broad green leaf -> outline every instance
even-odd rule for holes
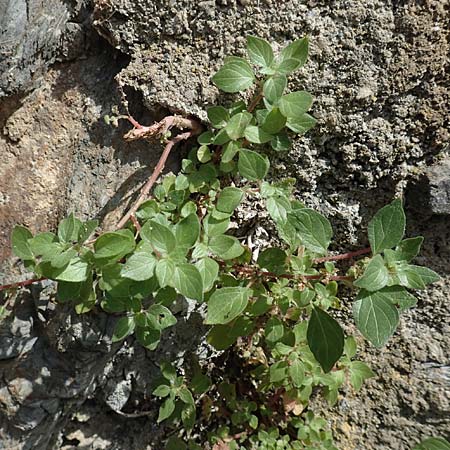
[[[71,282],[81,282],[86,280],[90,272],[90,268],[89,264],[81,259],[79,256],[74,257],[64,269],[59,271],[56,277],[56,280]]]
[[[262,268],[264,268],[271,272],[278,274],[283,274],[286,270],[287,256],[286,252],[279,248],[267,248],[260,253],[257,260],[257,264]]]
[[[362,276],[353,283],[356,286],[362,289],[365,289],[369,291],[376,291],[381,289],[387,285],[389,278],[389,273],[384,261],[381,255],[376,255],[371,259],[364,272]]]
[[[197,267],[191,264],[184,263],[176,266],[173,281],[174,288],[182,295],[188,298],[203,301],[203,279]]]
[[[211,152],[208,146],[207,145],[203,145],[199,147],[197,151],[197,157],[200,163],[206,163],[210,161],[211,159]]]
[[[226,232],[229,226],[230,222],[229,218],[222,220],[218,220],[209,213],[203,221],[203,225],[206,235],[210,237],[215,236],[221,235]]]
[[[178,391],[178,395],[180,399],[183,403],[191,405],[195,405],[195,402],[191,392],[188,388],[184,387],[183,387]]]
[[[424,440],[419,444],[414,447],[413,450],[450,450],[450,444],[446,439],[439,437],[435,438],[429,438]]]
[[[195,263],[195,265],[199,271],[202,277],[203,285],[203,292],[207,292],[212,289],[218,276],[219,268],[218,263],[214,260],[208,257],[204,257]]]
[[[135,244],[134,237],[131,231],[127,230],[120,230],[115,232],[105,233],[96,240],[94,244],[95,253],[94,254],[94,258],[100,262],[116,261],[134,250]]]
[[[197,373],[192,379],[189,385],[190,388],[194,394],[199,395],[200,395],[207,392],[211,386],[211,381],[209,377],[201,373]]]
[[[352,385],[356,391],[359,391],[364,381],[367,379],[375,376],[375,373],[365,363],[358,361],[352,361],[349,367],[350,375],[350,380]]]
[[[80,301],[87,300],[91,294],[93,287],[93,283],[92,276],[89,276],[85,281],[81,282],[71,282],[59,281],[57,284],[57,291],[58,301],[62,302],[73,301]]]
[[[217,87],[225,92],[232,93],[242,91],[250,87],[253,83],[255,79],[255,76],[249,63],[242,58],[237,58],[235,57],[221,68],[212,78],[212,80]]]
[[[68,218],[62,220],[58,227],[58,236],[60,241],[69,243],[78,241],[80,231],[82,231],[83,225],[81,221],[75,218],[73,213],[71,213]]]
[[[169,386],[164,384],[160,385],[152,392],[152,396],[153,395],[160,397],[167,397],[169,394],[171,390]]]
[[[238,152],[241,147],[239,143],[234,141],[230,141],[232,142],[227,143],[223,149],[221,160],[222,163],[228,163],[232,161]]]
[[[307,37],[297,40],[288,45],[281,53],[280,57],[280,61],[277,68],[277,72],[282,73],[288,74],[296,70],[304,65],[307,59],[308,55],[309,43]]]
[[[189,430],[190,430],[194,427],[195,423],[196,415],[196,410],[195,405],[187,404],[186,404],[182,407],[181,412],[181,418],[184,429]]]
[[[407,264],[403,263],[397,263],[396,266],[396,273],[394,279],[397,279],[399,284],[408,288],[415,289],[425,289],[426,285],[435,282],[439,280],[440,278],[438,274],[432,270],[425,267],[414,265]]]
[[[263,92],[265,97],[269,102],[273,104],[282,96],[287,84],[287,80],[285,75],[276,75],[267,79],[264,84],[263,88]]]
[[[156,277],[161,287],[163,288],[166,286],[173,286],[173,279],[175,271],[175,264],[172,259],[167,258],[163,258],[158,261],[156,265],[155,270]]]
[[[224,235],[220,235],[211,237],[208,244],[208,248],[217,256],[224,260],[234,259],[241,255],[244,251],[244,249],[236,238],[232,236]]]
[[[284,329],[283,322],[277,317],[272,317],[268,319],[265,329],[265,340],[273,344],[273,343],[277,342],[283,338],[285,330]]]
[[[374,293],[376,297],[382,296],[383,297],[390,300],[391,302],[399,307],[400,312],[401,312],[414,306],[417,304],[417,299],[407,291],[404,287],[400,286],[389,286],[391,287],[386,287]]]
[[[98,226],[99,223],[98,220],[89,220],[83,223],[82,224],[80,230],[78,234],[78,242],[81,243],[85,242],[95,230]]]
[[[140,219],[147,219],[152,218],[159,213],[159,206],[157,201],[153,199],[152,199],[145,201],[140,207],[136,213],[137,218]]]
[[[244,136],[245,129],[249,124],[252,118],[251,114],[245,111],[246,112],[239,113],[231,117],[228,123],[224,129],[229,137],[233,140],[239,139]]]
[[[289,367],[288,372],[291,379],[295,387],[299,388],[302,386],[305,376],[305,371],[304,366],[301,361],[297,359],[293,361]]]
[[[171,382],[171,384],[175,381],[177,377],[176,369],[171,363],[164,361],[160,363],[160,371],[164,378]]]
[[[227,123],[230,118],[230,116],[228,112],[224,107],[220,106],[215,106],[208,108],[207,113],[208,118],[213,126],[220,129],[221,128],[225,127]]]
[[[247,51],[251,62],[257,65],[264,67],[270,67],[270,66],[274,59],[274,55],[271,46],[268,42],[263,39],[253,36],[247,36]]]
[[[54,233],[48,232],[40,233],[28,241],[28,243],[30,248],[34,256],[41,256],[45,259],[48,260],[55,256],[59,254],[65,246],[64,244],[60,244],[58,239]]]
[[[379,348],[383,346],[396,330],[399,320],[399,314],[397,309],[391,300],[384,295],[380,295],[379,292],[370,292],[362,290],[358,295],[356,300],[353,305],[353,314],[356,325],[360,331],[375,347]]]
[[[125,338],[134,332],[135,327],[135,323],[134,318],[130,316],[126,316],[119,319],[116,324],[114,333],[112,337],[112,342],[116,342],[121,340]]]
[[[276,151],[286,151],[290,149],[292,145],[290,140],[286,132],[282,132],[275,135],[271,141],[271,147]]]
[[[223,145],[229,141],[232,140],[225,129],[221,129],[216,135],[212,143],[212,144],[217,145]]]
[[[261,144],[271,141],[273,137],[272,135],[265,131],[261,128],[257,126],[252,125],[248,125],[245,131],[244,135],[247,140],[252,143]]]
[[[308,325],[307,334],[307,338],[309,347],[314,356],[321,366],[324,372],[329,372],[342,355],[344,347],[344,334],[338,322],[320,308],[313,308]]]
[[[214,134],[213,132],[208,130],[199,135],[197,139],[198,144],[203,145],[208,145],[212,143],[214,138]]]
[[[186,443],[181,439],[175,436],[172,436],[168,438],[165,448],[165,450],[187,450],[188,448]],[[193,447],[192,450],[198,450],[197,448]]]
[[[76,255],[77,257],[77,252],[74,248],[70,248],[66,250],[53,256],[54,257],[50,257],[44,258],[48,260],[49,260],[52,266],[53,267],[58,268],[62,268],[66,266]]]
[[[265,119],[261,127],[263,131],[267,132],[272,137],[269,140],[273,139],[274,135],[279,132],[285,127],[286,123],[286,119],[281,113],[279,109],[275,107],[267,114]]]
[[[15,255],[23,260],[34,260],[34,257],[30,247],[29,240],[33,238],[32,233],[25,227],[17,225],[13,229],[11,238],[12,244],[12,249]]]
[[[242,190],[238,188],[234,187],[225,187],[220,193],[216,205],[217,210],[227,213],[232,213],[242,200],[244,194]]]
[[[247,306],[250,294],[250,290],[242,287],[223,287],[225,288],[218,289],[213,293],[208,301],[207,308],[207,315],[205,320],[205,324],[209,325],[229,323],[243,312]]]
[[[191,214],[178,222],[175,228],[175,232],[176,242],[178,246],[190,248],[195,244],[200,234],[200,223],[197,214]]]
[[[270,165],[268,159],[257,153],[253,151],[245,149],[241,149],[239,152],[238,169],[241,175],[245,178],[251,181],[255,181],[262,180],[266,175],[268,171]]]
[[[157,222],[154,220],[148,220],[144,225],[141,230],[140,234],[143,239],[151,244],[154,249],[165,254],[167,254],[174,250],[176,246],[176,239],[174,234],[170,228]]]
[[[276,383],[284,381],[288,376],[288,363],[285,361],[279,361],[269,367],[269,378],[271,383]]]
[[[301,117],[297,118],[291,118],[286,121],[286,126],[293,131],[298,134],[304,134],[316,125],[317,120],[309,114],[305,113]]]
[[[408,262],[412,260],[416,256],[418,255],[421,246],[424,239],[421,235],[413,238],[409,238],[401,241],[398,245],[395,250],[396,260],[403,260]]]
[[[166,307],[162,305],[158,304],[154,304],[149,307],[146,315],[149,323],[153,328],[159,330],[163,330],[176,324],[177,320],[170,310]]]
[[[406,218],[403,209],[401,199],[396,199],[390,204],[378,211],[368,225],[368,234],[370,245],[374,254],[379,253],[385,249],[389,249],[394,247],[400,243],[405,231]]]
[[[149,327],[145,328],[137,327],[135,333],[139,343],[144,347],[153,352],[157,347],[160,341],[161,333],[160,331]]]
[[[299,234],[302,243],[307,249],[320,254],[325,254],[330,243],[333,232],[329,221],[324,216],[312,209],[308,208],[302,208],[304,209],[293,210],[288,216],[292,219],[292,223]]]
[[[175,409],[175,399],[171,396],[167,397],[161,406],[159,410],[159,413],[157,421],[159,423],[167,419],[171,416]]]
[[[298,91],[282,96],[279,101],[279,107],[282,114],[289,119],[301,119],[311,106],[313,99],[310,93],[303,91]]]
[[[272,219],[276,222],[286,222],[288,213],[291,211],[291,204],[289,200],[286,196],[270,196],[266,201],[266,207],[268,212]]]
[[[154,271],[157,261],[154,255],[150,253],[144,252],[136,252],[130,256],[121,270],[121,274],[123,277],[131,279],[137,281],[142,281],[150,279],[153,275]]]

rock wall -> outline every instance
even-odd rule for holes
[[[450,278],[449,179],[448,160],[450,83],[449,74],[449,0],[408,1],[232,0],[202,1],[182,0],[0,1],[0,282],[14,281],[24,274],[9,252],[9,232],[15,223],[23,223],[35,231],[50,229],[69,211],[103,220],[105,228],[111,227],[139,184],[149,175],[161,149],[158,145],[125,144],[121,137],[126,128],[110,129],[101,120],[126,93],[132,113],[143,122],[150,122],[168,110],[205,117],[205,108],[222,99],[208,78],[227,54],[242,54],[247,33],[264,37],[280,46],[307,33],[311,40],[311,57],[306,67],[290,81],[293,89],[306,88],[317,98],[312,110],[320,125],[306,137],[295,142],[294,151],[272,161],[271,177],[295,176],[299,198],[324,212],[333,223],[340,249],[365,244],[364,227],[374,211],[400,192],[406,197],[409,235],[420,233],[427,239],[419,262],[439,272],[443,280],[421,293],[418,307],[409,313],[387,348],[380,351],[365,348],[363,357],[369,360],[378,375],[358,394],[345,390],[329,417],[341,449],[367,450],[392,449],[407,450],[423,436],[449,433],[449,401],[448,282]],[[52,303],[52,285],[35,287],[7,300],[14,312],[0,324],[0,449],[159,449],[164,430],[153,425],[156,406],[148,395],[148,386],[156,372],[155,362],[170,353],[186,359],[193,352],[203,357],[201,319],[185,304],[180,305],[180,325],[169,333],[159,353],[145,351],[131,339],[123,345],[111,346],[110,337],[115,319],[93,314],[80,317]],[[262,229],[269,226],[263,217],[254,225]],[[178,156],[176,151],[169,166],[176,170]]]

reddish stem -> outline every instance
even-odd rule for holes
[[[21,282],[11,283],[13,284],[0,285],[0,291],[3,290],[26,286],[35,283],[46,280],[49,278],[43,277],[40,278],[36,279],[29,279]]]
[[[330,256],[319,258],[314,259],[314,263],[319,263],[329,261],[341,260],[348,259],[365,254],[367,254],[371,252],[371,248],[365,248],[353,252],[349,252],[347,253]]]

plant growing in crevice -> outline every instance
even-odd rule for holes
[[[357,291],[352,307],[356,328],[376,347],[382,347],[396,330],[401,312],[417,304],[409,289],[422,289],[439,278],[431,269],[410,264],[422,244],[422,237],[405,238],[405,216],[400,198],[380,210],[368,224],[369,248],[332,256],[327,253],[334,233],[327,218],[293,197],[295,180],[266,181],[272,153],[289,151],[292,135],[302,135],[317,123],[308,112],[314,99],[307,91],[286,92],[288,75],[303,66],[308,56],[308,39],[291,42],[277,57],[268,42],[250,35],[247,42],[249,60],[230,56],[212,79],[218,88],[233,94],[257,86],[249,104],[241,100],[226,106],[213,106],[207,110],[210,127],[205,132],[196,120],[172,116],[147,128],[127,116],[134,127],[124,139],[164,139],[167,144],[157,166],[135,202],[113,231],[90,238],[99,225],[96,221],[81,222],[72,215],[60,222],[57,233],[45,232],[33,236],[28,229],[17,225],[12,232],[13,251],[37,278],[0,287],[8,290],[48,278],[57,282],[57,302],[73,302],[78,313],[86,313],[98,306],[108,313],[120,314],[112,340],[117,342],[134,333],[141,344],[151,351],[155,350],[165,329],[178,322],[171,308],[178,294],[206,306],[204,322],[209,328],[206,341],[217,350],[230,351],[225,367],[203,374],[200,367],[186,368],[183,377],[170,362],[161,363],[162,378],[155,385],[154,395],[162,399],[157,421],[182,422],[184,430],[168,439],[167,449],[202,448],[207,440],[212,449],[334,449],[327,420],[315,416],[308,406],[311,396],[318,391],[333,405],[337,400],[339,389],[347,381],[358,391],[365,379],[375,376],[369,367],[356,359],[356,338],[346,335],[332,312],[341,307],[338,295],[339,282]],[[231,233],[230,222],[244,197],[264,203],[283,243],[281,247],[249,248]],[[173,145],[197,135],[197,143],[182,162],[180,174],[160,176]],[[340,260],[351,261],[362,256],[344,273],[336,266]],[[188,129],[170,138],[171,128]],[[202,421],[210,424],[205,432],[201,428]]]

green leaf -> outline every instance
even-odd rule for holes
[[[352,358],[356,355],[357,350],[357,346],[355,338],[352,336],[350,336],[345,339],[344,349],[344,353],[348,356],[347,357],[351,359]]]
[[[387,285],[389,278],[389,273],[384,261],[381,255],[376,255],[371,259],[364,272],[362,276],[353,283],[357,287],[371,291],[376,291],[381,289]]]
[[[203,301],[203,279],[197,267],[191,264],[184,263],[176,266],[173,281],[174,288],[182,295],[188,298]]]
[[[424,239],[421,235],[413,238],[409,238],[401,241],[398,245],[395,250],[396,260],[403,260],[408,262],[418,255],[421,246]]]
[[[56,253],[53,257],[45,258],[50,261],[52,267],[58,268],[62,268],[66,266],[76,255],[77,257],[77,251],[72,248],[67,249],[67,250],[57,254]]]
[[[295,387],[300,388],[303,384],[303,383],[305,376],[305,371],[304,366],[301,361],[297,359],[293,361],[289,367],[288,372],[291,379]]]
[[[155,271],[156,277],[159,283],[162,288],[166,286],[173,286],[173,279],[175,271],[175,263],[171,259],[167,258],[163,258],[156,263]]]
[[[85,281],[90,273],[90,265],[78,256],[70,260],[69,264],[61,271],[59,271],[55,278],[57,280],[71,282],[80,282]]]
[[[160,369],[162,374],[164,378],[173,383],[176,379],[177,375],[175,367],[171,364],[167,362],[161,362],[160,365]]]
[[[195,405],[185,404],[182,409],[181,412],[181,417],[183,426],[186,430],[190,430],[195,426],[196,410]]]
[[[273,137],[272,135],[265,131],[261,128],[257,126],[252,125],[248,125],[245,131],[244,135],[247,140],[252,143],[261,144],[271,141]]]
[[[307,334],[307,339],[309,347],[314,356],[321,366],[324,372],[329,372],[342,355],[344,347],[344,334],[338,322],[320,308],[313,308],[308,325]]]
[[[251,181],[255,181],[262,180],[266,175],[268,171],[270,165],[268,159],[253,151],[245,149],[241,149],[239,152],[238,169],[241,175]]]
[[[271,141],[271,147],[276,151],[288,151],[291,147],[291,142],[286,132],[282,132],[275,135]]]
[[[202,277],[203,285],[203,292],[207,292],[212,289],[218,276],[219,268],[219,264],[214,260],[208,257],[204,257],[195,263],[195,265],[199,271]]]
[[[365,363],[358,361],[352,361],[349,367],[350,375],[350,379],[351,383],[356,391],[359,391],[362,385],[365,380],[375,376],[375,373]]]
[[[136,252],[130,256],[121,270],[121,274],[123,277],[131,279],[137,281],[142,281],[150,279],[153,275],[154,271],[157,261],[154,255],[150,253],[144,252]]]
[[[205,230],[206,235],[210,237],[214,236],[218,236],[224,233],[228,230],[228,226],[230,225],[230,220],[228,217],[223,220],[219,220],[213,217],[212,214],[208,214],[203,220],[203,227]]]
[[[227,123],[230,118],[228,111],[224,107],[220,106],[215,106],[208,108],[207,113],[208,118],[213,126],[214,127],[219,129],[225,127]]]
[[[247,36],[247,51],[251,62],[257,65],[264,67],[270,67],[274,59],[274,55],[271,46],[268,42],[263,39],[253,36]]]
[[[269,102],[273,104],[282,96],[287,84],[287,80],[285,75],[276,75],[271,77],[266,80],[263,86],[263,93],[265,97]]]
[[[178,396],[183,403],[191,405],[195,405],[195,402],[191,392],[188,388],[184,387],[182,387],[178,392]]]
[[[199,395],[200,395],[208,391],[211,386],[211,381],[209,377],[201,373],[198,373],[198,374],[194,376],[189,385],[190,388],[194,394]]]
[[[175,230],[176,243],[179,246],[190,248],[195,244],[200,234],[200,223],[197,215],[193,213],[183,219],[176,225]]]
[[[157,222],[153,220],[148,220],[144,225],[141,230],[140,234],[143,239],[151,244],[153,248],[162,253],[167,254],[174,250],[176,246],[176,239],[174,234],[170,228]]]
[[[276,222],[285,222],[287,219],[288,212],[292,211],[291,210],[291,204],[289,200],[286,196],[270,196],[266,201],[266,207],[268,212],[272,219]]]
[[[82,231],[83,225],[81,221],[75,218],[73,213],[71,213],[68,218],[62,220],[58,227],[58,236],[60,241],[68,243],[74,242],[78,241],[80,231]]]
[[[377,297],[380,296],[390,300],[391,302],[399,307],[400,312],[401,312],[414,306],[417,304],[417,299],[407,291],[404,287],[400,286],[389,286],[391,287],[386,287],[374,293]]]
[[[158,304],[154,304],[149,307],[146,315],[150,325],[157,330],[163,330],[176,324],[177,320],[170,310],[166,307],[162,305]]]
[[[324,216],[312,209],[306,208],[291,211],[288,216],[292,219],[292,223],[298,232],[303,245],[310,250],[317,253],[322,254],[326,253],[328,247],[333,233],[330,222]]]
[[[197,151],[197,157],[200,163],[206,163],[210,161],[211,159],[211,153],[209,148],[207,145],[203,145],[199,147]]]
[[[208,301],[207,310],[207,315],[205,320],[205,324],[209,325],[229,323],[243,312],[247,306],[250,294],[250,290],[242,287],[223,287],[225,288],[218,289],[213,293]]]
[[[288,45],[281,53],[280,57],[280,61],[277,68],[277,72],[287,74],[292,72],[303,66],[307,60],[308,54],[309,45],[308,38],[305,38],[297,40]]]
[[[81,224],[82,225],[80,231],[79,230],[78,242],[81,243],[85,242],[91,235],[99,225],[99,221],[97,220],[89,220]]]
[[[289,118],[286,123],[286,126],[293,131],[298,134],[304,134],[316,125],[317,120],[309,114],[305,113],[301,117],[295,118]]]
[[[233,140],[239,139],[244,136],[245,129],[251,121],[252,115],[246,111],[233,115],[224,129],[229,137]]]
[[[119,319],[116,324],[114,333],[112,337],[112,343],[117,342],[125,338],[134,332],[135,327],[135,323],[134,318],[130,316],[126,316]]]
[[[214,138],[214,133],[211,131],[206,131],[204,132],[198,136],[197,140],[198,144],[203,145],[208,145],[212,143]]]
[[[32,233],[25,227],[17,225],[13,229],[11,238],[12,244],[12,250],[16,256],[24,260],[34,260],[34,257],[30,247],[29,240],[33,238]]]
[[[29,240],[28,244],[34,256],[42,256],[44,260],[49,260],[53,257],[59,254],[65,246],[64,244],[60,244],[58,239],[54,233],[49,232],[45,232],[36,235],[36,236]]]
[[[224,235],[220,235],[211,237],[208,244],[208,247],[212,253],[224,260],[234,259],[241,255],[244,251],[244,249],[236,238],[232,236]]]
[[[137,338],[139,343],[144,347],[153,352],[157,347],[160,341],[161,333],[160,331],[149,327],[147,328],[137,327],[135,334]]]
[[[414,447],[413,450],[450,450],[450,444],[446,439],[439,437],[437,438],[429,438],[424,440],[419,444]]]
[[[298,91],[282,96],[279,101],[279,107],[282,114],[289,119],[301,119],[311,106],[313,101],[311,94],[305,91]]]
[[[160,397],[167,397],[169,394],[171,390],[169,386],[164,384],[160,385],[152,392],[152,396],[153,395]]]
[[[175,409],[175,402],[174,398],[170,396],[166,398],[166,399],[161,406],[159,410],[159,413],[157,421],[159,423],[167,419],[171,416]]]
[[[406,218],[403,209],[401,199],[396,199],[390,204],[378,211],[368,225],[368,234],[370,245],[374,254],[378,253],[385,249],[390,249],[400,243],[405,231]]]
[[[221,129],[217,134],[214,139],[212,143],[215,145],[223,145],[229,141],[231,139],[225,129]]]
[[[239,143],[234,141],[230,141],[232,142],[227,143],[223,149],[221,160],[222,163],[228,163],[232,161],[238,152],[241,147]]]
[[[242,190],[238,188],[234,187],[225,187],[219,195],[216,205],[217,210],[226,213],[232,213],[242,200],[244,194]]]
[[[217,87],[225,92],[234,93],[245,90],[251,86],[255,80],[255,76],[249,63],[242,58],[237,58],[235,57],[224,65],[212,78],[212,80]]]
[[[284,335],[284,329],[283,322],[279,318],[275,317],[270,317],[267,322],[265,329],[265,338],[267,342],[274,343],[280,341]]]
[[[269,371],[269,378],[271,383],[276,383],[284,381],[287,378],[288,374],[288,363],[285,361],[280,361],[270,366]]]
[[[274,135],[279,132],[285,127],[286,123],[286,119],[281,113],[279,109],[275,107],[267,114],[265,119],[261,127],[263,131],[267,132],[270,135]],[[270,137],[273,139],[273,136]]]
[[[257,264],[262,268],[266,269],[270,272],[276,273],[278,275],[284,273],[286,270],[287,255],[286,252],[279,248],[267,248],[260,253],[257,260]]]
[[[414,265],[407,264],[403,263],[397,263],[396,266],[396,278],[401,285],[412,289],[425,289],[426,285],[435,282],[439,280],[440,278],[438,274],[432,270],[425,267]]]
[[[134,250],[135,244],[133,233],[129,230],[120,230],[115,232],[105,233],[98,238],[95,242],[94,245],[95,252],[94,257],[98,262],[103,263],[117,260],[130,253]]]
[[[356,325],[360,331],[374,346],[378,348],[382,347],[393,334],[397,327],[399,320],[399,314],[397,309],[390,299],[378,292],[370,292],[362,290],[358,295],[356,300],[353,305],[353,314]]]

